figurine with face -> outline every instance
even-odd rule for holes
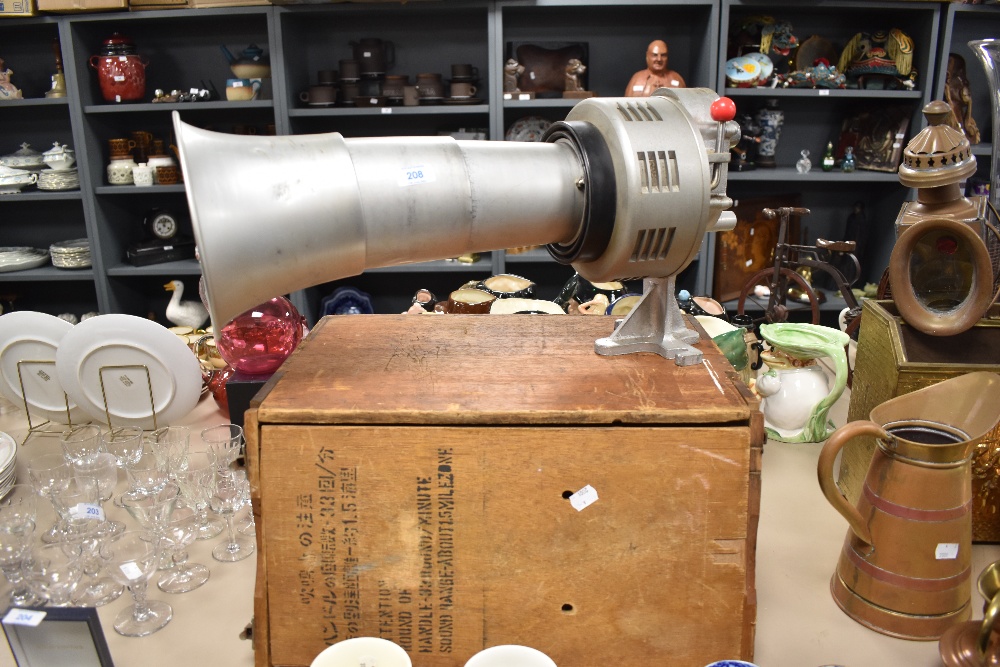
[[[682,76],[675,71],[668,69],[668,46],[663,40],[655,40],[649,44],[646,53],[647,68],[634,74],[628,84],[624,96],[638,97],[649,96],[657,89],[662,87],[673,88],[682,88],[687,86]]]
[[[949,124],[965,134],[971,144],[978,144],[981,139],[979,128],[972,116],[972,97],[966,70],[965,60],[960,55],[952,53],[948,59],[946,81],[944,92],[945,101],[949,104],[952,110],[952,116],[949,120]]]

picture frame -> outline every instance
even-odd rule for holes
[[[896,172],[900,164],[913,111],[912,105],[879,105],[875,107],[860,108],[851,113],[843,120],[837,146],[836,157],[841,160],[848,146],[853,146],[857,169],[891,172]]]
[[[113,667],[113,663],[97,611],[94,607],[28,607],[24,608],[10,608],[4,615],[1,624],[18,667],[63,667],[68,664],[77,667]],[[11,613],[20,611],[43,612],[46,616],[36,625],[22,624],[11,618]]]

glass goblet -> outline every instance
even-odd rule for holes
[[[190,429],[183,426],[167,426],[155,430],[148,436],[147,443],[157,458],[161,467],[170,474],[181,465],[187,452],[190,439]]]
[[[83,577],[73,596],[73,605],[93,607],[103,606],[117,599],[123,593],[123,586],[105,573],[99,550],[102,541],[108,536],[113,534],[101,530],[102,525],[108,522],[94,520],[85,527],[85,531],[77,535],[75,540],[81,547],[81,565],[83,572]]]
[[[133,598],[133,604],[120,612],[114,620],[114,629],[123,636],[138,637],[149,635],[164,627],[172,618],[172,607],[166,602],[147,599],[148,582],[157,569],[160,549],[157,538],[147,531],[127,531],[119,535],[110,537],[101,545],[100,552],[107,565],[108,572],[117,582],[129,589]]]
[[[239,535],[234,530],[233,521],[235,513],[242,507],[246,497],[243,483],[229,470],[223,471],[216,469],[208,482],[210,486],[209,502],[212,511],[223,516],[226,522],[226,540],[215,547],[212,554],[215,559],[224,562],[235,562],[248,557],[255,552],[255,542]]]
[[[200,450],[200,443],[192,443],[183,465],[174,474],[174,480],[180,489],[183,500],[197,512],[197,539],[201,540],[210,539],[220,534],[223,529],[223,523],[216,518],[208,516],[209,500],[209,480],[215,469],[215,457],[207,448]]]
[[[122,500],[126,510],[136,519],[140,526],[150,532],[160,541],[165,536],[168,523],[178,500],[179,488],[175,483],[168,483],[161,489],[148,493],[123,495]],[[165,548],[161,553],[160,569],[166,569],[173,564]]]
[[[125,468],[129,486],[127,490],[122,496],[121,500],[124,506],[125,501],[132,496],[145,496],[153,494],[162,489],[169,483],[169,477],[165,468],[161,463],[150,445],[146,444],[142,446],[138,457],[133,460],[126,462]]]
[[[55,489],[67,485],[72,476],[72,469],[62,454],[48,453],[35,456],[28,461],[27,468],[30,481],[38,495],[47,498],[55,504],[52,500],[52,494]],[[53,543],[63,540],[66,535],[66,527],[59,519],[39,537],[44,543]]]
[[[0,569],[11,586],[8,601],[10,606],[24,607],[41,605],[46,601],[30,587],[26,579],[26,569],[31,557],[31,549],[35,532],[35,524],[36,516],[35,507],[37,496],[33,487],[16,483],[0,503]]]
[[[66,461],[71,463],[76,462],[92,462],[102,450],[103,441],[101,428],[97,425],[89,424],[75,427],[61,434],[60,441]]]
[[[207,582],[210,577],[209,568],[201,564],[187,562],[188,557],[187,549],[196,539],[198,526],[196,509],[189,507],[175,509],[167,525],[165,536],[172,559],[173,566],[160,577],[157,584],[159,589],[168,593],[184,593],[194,590]]]
[[[35,548],[27,572],[29,583],[36,593],[46,599],[48,605],[59,607],[73,606],[72,598],[83,573],[81,558],[82,549],[79,543],[67,542],[58,542],[50,544],[44,544]]]
[[[243,441],[243,430],[239,425],[228,423],[207,428],[201,431],[201,438],[212,450],[216,458],[216,465],[221,469],[230,467],[239,456]]]
[[[100,452],[92,462],[77,462],[73,464],[74,472],[77,477],[90,478],[94,480],[98,487],[98,502],[102,509],[105,502],[110,499],[117,484],[118,475],[115,456],[107,452]],[[125,529],[125,524],[119,521],[106,519],[101,527],[102,535],[122,533]]]

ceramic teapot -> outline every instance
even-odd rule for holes
[[[114,33],[103,42],[100,54],[91,56],[89,63],[91,67],[97,71],[101,92],[105,101],[114,103],[141,101],[145,96],[145,70],[149,62],[137,54],[136,48],[131,39],[118,33]]]
[[[234,56],[230,50],[224,45],[219,46],[225,56],[235,77],[241,79],[250,79],[267,78],[271,76],[271,69],[268,57],[264,56],[263,50],[255,44],[251,44],[241,52],[239,57]]]
[[[827,419],[830,408],[842,394],[847,384],[848,368],[845,347],[850,339],[846,333],[827,327],[804,323],[777,323],[760,325],[760,336],[771,345],[771,349],[761,353],[761,358],[768,366],[768,370],[759,375],[754,387],[763,398],[761,409],[764,414],[765,430],[772,439],[788,442],[819,442],[825,440],[834,428]],[[826,357],[833,361],[835,374],[833,385],[828,384],[826,371],[815,360]]]

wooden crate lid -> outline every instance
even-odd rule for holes
[[[255,401],[259,424],[613,424],[708,424],[745,423],[758,404],[731,372],[732,366],[709,339],[696,344],[704,353],[704,363],[683,367],[650,353],[605,357],[594,353],[594,341],[611,333],[615,320],[610,317],[519,315],[355,315],[324,317]]]

